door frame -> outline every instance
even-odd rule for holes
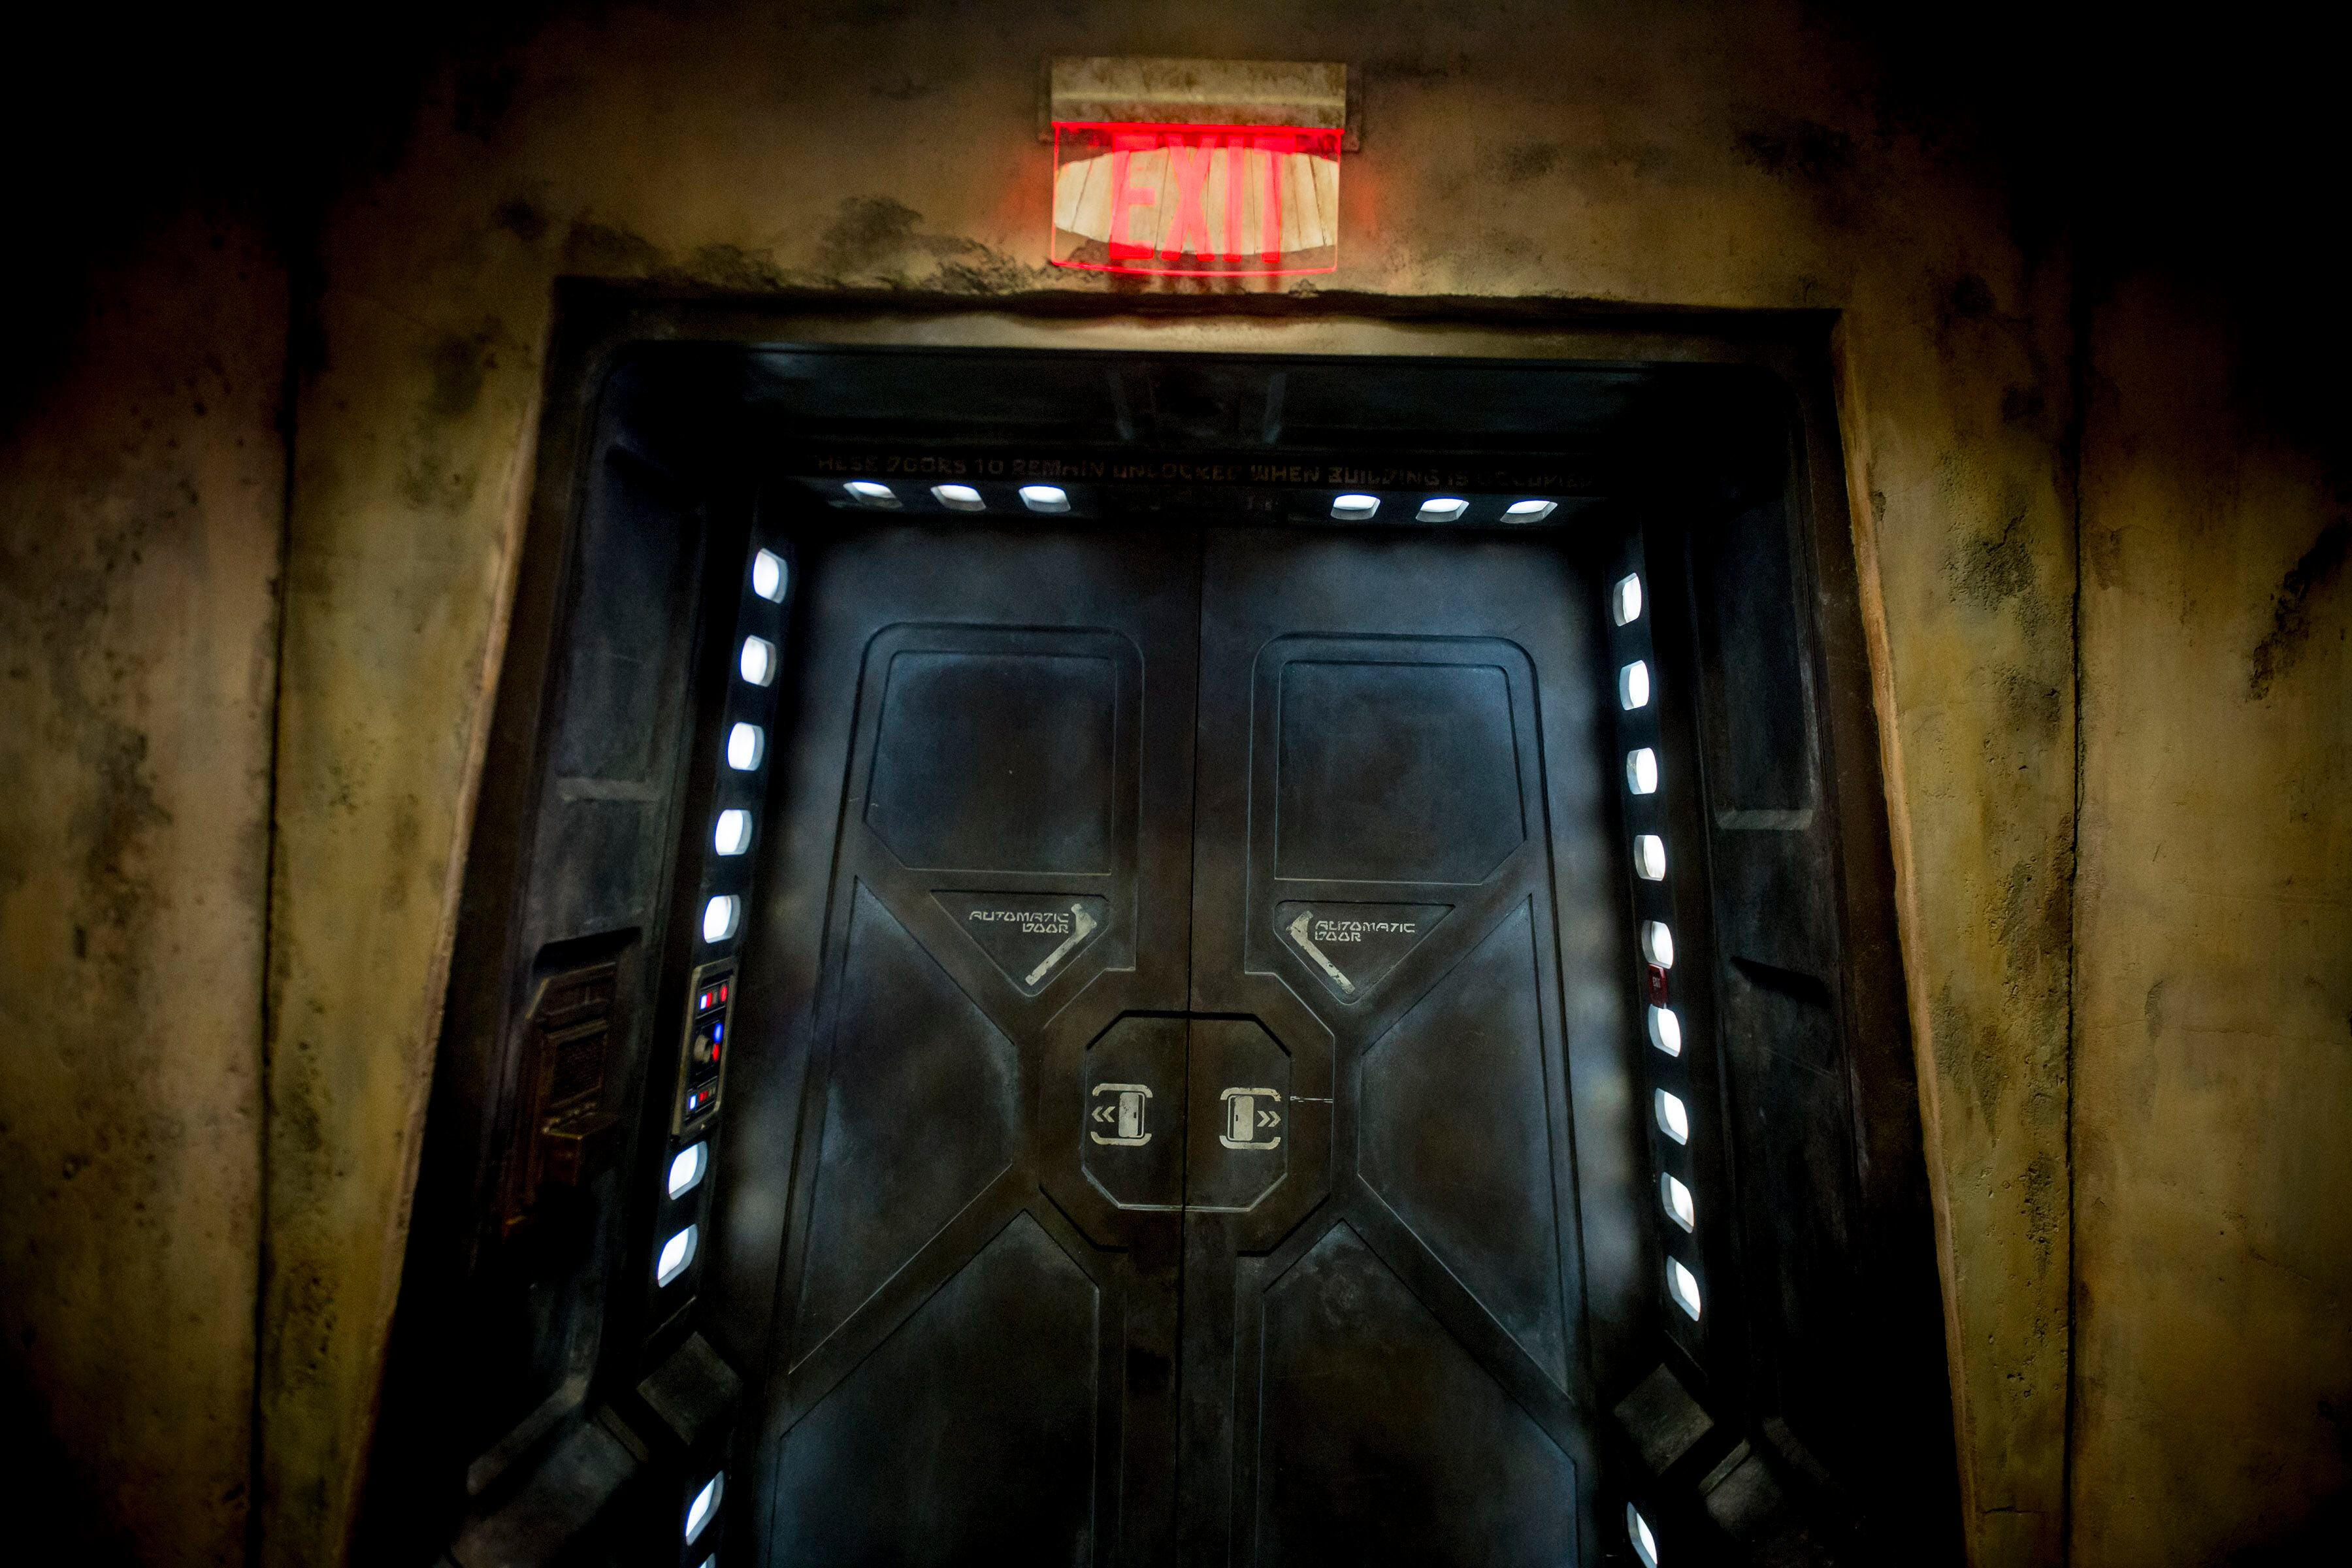
[[[1307,299],[1271,295],[1032,293],[978,303],[965,296],[787,292],[753,300],[677,298],[648,289],[562,279],[546,365],[531,498],[514,544],[522,562],[566,560],[592,481],[588,463],[610,374],[645,345],[701,345],[720,355],[757,346],[933,348],[1545,361],[1635,370],[1671,365],[1740,367],[1768,374],[1788,406],[1790,500],[1810,656],[1808,671],[1824,795],[1838,816],[1845,986],[1844,1046],[1858,1075],[1857,1137],[1883,1169],[1921,1170],[1923,1136],[1897,925],[1895,878],[1881,752],[1886,688],[1865,625],[1881,612],[1853,529],[1837,395],[1836,313],[1829,311],[1626,311],[1527,300],[1413,300],[1331,292]],[[495,681],[499,715],[533,712],[551,676],[561,620],[561,574],[523,570],[492,638],[504,651]],[[1626,1455],[1664,1486],[1696,1496],[1699,1470],[1733,1458],[1734,1432],[1694,1438],[1669,1451],[1643,1436],[1637,1389],[1617,1411]],[[472,842],[523,810],[496,781],[527,773],[533,736],[502,725],[489,747]],[[1938,1184],[1923,1173],[1918,1205],[1930,1208],[1936,1237],[1947,1229]],[[1951,1454],[1948,1406],[1937,1448]],[[486,868],[468,859],[468,897]],[[1948,1346],[1937,1373],[1948,1397]],[[420,1205],[415,1225],[437,1223]]]

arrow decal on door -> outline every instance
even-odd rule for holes
[[[1353,1004],[1388,975],[1453,909],[1444,905],[1283,903],[1276,909],[1276,930],[1340,1001]]]
[[[1282,1117],[1275,1107],[1283,1100],[1280,1092],[1273,1089],[1232,1087],[1223,1090],[1221,1097],[1225,1106],[1224,1124],[1218,1140],[1224,1148],[1238,1150],[1269,1151],[1278,1147],[1283,1140],[1278,1134],[1269,1139],[1258,1139],[1257,1132],[1281,1124]]]
[[[1034,996],[1070,968],[1075,958],[1105,934],[1108,922],[1108,903],[1101,896],[940,889],[931,895],[1023,995]]]
[[[1339,988],[1343,996],[1353,998],[1357,988],[1311,939],[1309,934],[1313,911],[1302,910],[1286,929],[1291,938]]]
[[[1070,934],[1040,963],[1022,982],[1024,989],[1034,990],[1054,968],[1086,942],[1097,929],[1097,921],[1081,902],[1070,905],[1073,925]]]

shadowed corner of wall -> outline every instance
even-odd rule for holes
[[[2283,1528],[2273,1521],[2246,1531],[2248,1536],[2259,1538],[2259,1543],[2239,1547],[2215,1561],[2225,1568],[2305,1568],[2309,1564],[2343,1561],[2347,1539],[2352,1541],[2352,1492],[2344,1492],[2320,1500],[2308,1516]]]
[[[134,1568],[140,1561],[130,1535],[122,1529],[119,1508],[92,1494],[73,1468],[49,1414],[25,1382],[19,1355],[24,1347],[12,1344],[0,1359],[0,1451],[16,1456],[0,1467],[0,1514],[9,1560],[27,1563],[73,1563],[78,1568]]]

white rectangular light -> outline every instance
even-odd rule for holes
[[[1666,856],[1662,837],[1655,835],[1638,835],[1633,841],[1633,856],[1635,873],[1644,880],[1663,881],[1666,871]]]
[[[1658,785],[1658,766],[1655,753],[1651,748],[1636,748],[1627,754],[1625,766],[1628,787],[1636,796],[1654,794]]]
[[[762,548],[754,556],[751,574],[753,590],[760,598],[772,602],[780,602],[783,597],[788,575],[784,562],[774,552]]]
[[[1657,1124],[1663,1132],[1675,1144],[1686,1144],[1690,1135],[1690,1122],[1686,1106],[1677,1096],[1662,1089],[1654,1091],[1654,1110]]]
[[[1670,1173],[1662,1173],[1660,1179],[1660,1194],[1663,1207],[1675,1223],[1686,1232],[1695,1232],[1695,1199],[1689,1188]]]
[[[1678,1307],[1695,1322],[1700,1316],[1701,1305],[1698,1282],[1694,1273],[1677,1259],[1668,1258],[1666,1268],[1666,1280],[1669,1294]]]
[[[681,1276],[691,1264],[698,1244],[698,1226],[690,1225],[668,1237],[661,1248],[656,1262],[656,1285],[665,1288]]]
[[[706,905],[702,924],[703,940],[707,942],[724,942],[734,935],[740,923],[741,901],[738,895],[721,895],[709,900]]]
[[[1658,1050],[1670,1057],[1680,1057],[1682,1050],[1682,1033],[1678,1016],[1672,1008],[1653,1005],[1647,1008],[1647,1026],[1650,1042]]]
[[[714,848],[720,857],[740,856],[747,850],[751,837],[751,817],[747,809],[730,808],[719,813],[714,827]]]
[[[673,1200],[681,1197],[700,1183],[708,1169],[709,1153],[707,1142],[698,1142],[676,1155],[668,1167],[666,1194]]]

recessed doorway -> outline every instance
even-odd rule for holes
[[[1165,324],[709,318],[700,342],[636,343],[625,309],[574,346],[517,607],[419,1196],[374,1499],[394,1500],[460,1563],[572,1552],[593,1520],[678,1563],[1735,1561],[1802,1536],[1827,1556],[1953,1534],[1948,1410],[1851,561],[1811,323],[1757,344],[1556,337],[1498,325],[1429,348],[1427,327],[1325,321],[1311,346],[1167,353]]]

